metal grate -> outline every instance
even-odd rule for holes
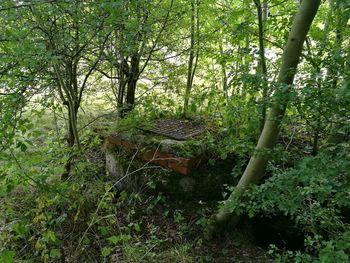
[[[156,122],[156,124],[150,131],[154,133],[162,135],[178,140],[185,140],[196,136],[201,134],[205,131],[205,127],[203,125],[186,120],[168,119],[163,119],[165,120],[160,120]]]

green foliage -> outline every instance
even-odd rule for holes
[[[0,126],[0,137],[1,143],[0,147],[2,152],[9,147],[14,146],[20,149],[24,152],[27,148],[27,145],[31,143],[26,138],[27,133],[33,126],[29,119],[22,116],[23,114],[25,102],[25,98],[23,94],[12,94],[0,98],[0,117],[1,121]]]
[[[172,152],[185,158],[205,154],[211,167],[222,165],[225,160],[231,171],[226,174],[236,179],[240,177],[259,136],[263,107],[272,105],[272,96],[281,88],[274,82],[281,62],[280,57],[298,1],[265,0],[263,29],[267,70],[268,94],[263,94],[264,83],[260,67],[258,27],[254,1],[215,1],[205,0],[197,1],[195,50],[190,48],[191,0],[62,1],[18,1],[2,0],[0,4],[0,201],[0,262],[27,261],[42,262],[108,260],[122,247],[125,262],[204,262],[217,260],[211,255],[193,256],[194,243],[201,243],[200,234],[190,231],[208,225],[209,203],[188,215],[185,207],[161,194],[143,196],[139,193],[121,192],[119,198],[115,194],[115,183],[106,178],[100,138],[89,130],[88,114],[95,116],[95,105],[114,111],[127,96],[129,83],[134,80],[136,85],[134,110],[120,120],[116,114],[105,122],[104,133],[126,133],[136,141],[141,129],[151,129],[154,120],[161,118],[183,118],[183,103],[190,52],[199,52],[187,117],[205,122],[209,130],[204,136],[173,147]],[[349,22],[350,12],[348,0],[336,0],[323,3],[312,27],[301,60],[286,118],[281,128],[283,135],[275,149],[257,153],[270,158],[266,175],[273,175],[260,186],[255,186],[244,193],[242,202],[231,201],[232,208],[251,217],[262,214],[266,216],[287,215],[305,236],[305,252],[284,252],[272,247],[271,252],[280,262],[293,261],[349,262],[349,180],[350,161],[347,144],[321,150],[335,125],[340,125],[338,132],[347,141],[349,133]],[[130,181],[148,180],[137,189],[144,194],[146,184],[152,194],[171,172],[151,169],[138,169],[140,164],[118,155],[133,172]],[[68,119],[74,123],[82,145],[80,151],[67,146],[67,133],[70,129]],[[206,171],[201,181],[208,177],[217,184],[221,182],[217,173]],[[169,233],[159,228],[170,221],[177,226]],[[73,102],[77,116],[66,110],[68,101]],[[149,141],[149,147],[159,146],[159,137]],[[194,242],[185,239],[191,234],[199,238]],[[170,248],[165,245],[172,238],[181,240],[172,242]],[[211,183],[206,196],[215,188]],[[283,91],[278,99],[286,99]],[[228,192],[235,186],[227,185]],[[62,180],[65,171],[68,179]],[[155,223],[158,215],[161,222]]]
[[[72,174],[75,179],[68,182],[61,181],[60,177],[67,159],[67,152],[65,148],[60,147],[60,141],[38,138],[32,137],[28,149],[22,150],[14,148],[12,159],[2,159],[0,182],[0,190],[2,201],[0,205],[1,209],[0,221],[2,226],[0,230],[0,253],[2,262],[10,262],[15,255],[16,260],[30,260],[46,262],[58,261],[61,257],[61,250],[66,238],[70,231],[77,231],[76,226],[83,227],[87,224],[86,220],[100,198],[100,194],[103,189],[103,184],[96,175],[101,171],[101,165],[88,160],[76,159]],[[87,134],[83,139],[84,146],[91,151],[100,146],[100,142],[90,138]],[[37,134],[34,129],[30,129],[27,134]],[[49,133],[51,139],[55,137],[54,133]],[[108,202],[109,198],[104,198],[104,202]],[[77,256],[72,252],[72,257]],[[108,213],[106,208],[102,209]],[[105,203],[104,207],[109,207]]]
[[[7,250],[5,250],[1,252],[0,257],[1,262],[7,263],[11,263],[15,261],[14,260],[15,252],[13,251]]]
[[[142,129],[146,130],[152,128],[153,126],[152,119],[151,117],[146,115],[142,112],[140,112],[135,110],[130,113],[127,117],[120,120],[119,121],[116,127],[111,129],[117,132],[127,132],[131,134],[137,134]]]
[[[279,172],[268,179],[261,186],[252,186],[249,190],[245,192],[241,201],[234,200],[230,200],[231,208],[240,213],[246,213],[251,217],[261,214],[266,216],[283,215],[290,217],[294,222],[297,228],[306,235],[305,241],[306,251],[313,255],[319,255],[320,262],[332,262],[328,260],[333,257],[339,258],[340,262],[345,262],[349,246],[348,224],[349,216],[348,212],[350,207],[349,197],[350,189],[350,167],[349,144],[344,146],[332,147],[325,149],[316,156],[312,157],[304,158],[297,166],[286,171]],[[288,255],[297,258],[297,254],[293,253]],[[285,253],[283,257],[288,256]]]

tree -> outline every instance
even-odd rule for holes
[[[77,126],[77,116],[84,92],[87,86],[89,79],[96,68],[101,58],[105,44],[110,34],[103,31],[104,20],[95,23],[95,15],[92,10],[96,11],[95,6],[75,2],[70,4],[57,4],[48,5],[49,9],[43,8],[32,8],[31,12],[33,16],[33,27],[38,29],[46,47],[46,52],[50,55],[47,58],[48,64],[51,68],[51,72],[56,81],[57,89],[60,98],[63,104],[67,107],[69,124],[68,141],[68,146],[73,147],[75,143],[79,149],[81,148]],[[86,60],[87,54],[92,53],[90,49],[95,49],[96,56],[92,58],[92,62]],[[103,42],[96,44],[95,39],[103,32]]]
[[[350,88],[350,41],[347,42],[345,47],[346,53],[343,59],[341,55],[343,47],[342,45],[343,39],[346,39],[346,33],[349,35],[347,24],[350,17],[349,8],[350,10],[350,2],[342,1],[336,3],[332,0],[330,3],[330,13],[335,12],[336,34],[336,38],[334,42],[333,49],[330,53],[333,60],[328,69],[328,78],[331,82],[333,87],[336,91],[335,102],[338,107],[333,117],[330,133],[328,137],[328,143],[340,143],[346,141],[346,121],[348,118],[349,92]],[[336,87],[340,82],[340,88]],[[343,81],[338,81],[339,79],[343,79]]]
[[[67,135],[67,144],[70,149],[69,157],[66,166],[64,177],[69,175],[74,145],[80,150],[81,146],[78,129],[78,112],[90,79],[97,67],[101,59],[105,45],[111,33],[105,30],[104,26],[106,17],[106,13],[101,13],[98,5],[91,3],[84,3],[79,2],[44,2],[40,4],[31,4],[12,7],[8,16],[9,22],[18,28],[17,38],[6,44],[8,48],[14,45],[13,52],[18,61],[17,71],[22,71],[27,78],[27,83],[37,83],[39,89],[35,91],[39,94],[48,92],[54,102],[57,96],[66,109],[68,124]],[[17,23],[10,21],[15,14],[19,16]],[[15,74],[12,78],[19,78]],[[18,45],[19,41],[23,45]]]
[[[221,226],[230,220],[234,226],[238,221],[239,217],[231,210],[230,206],[231,202],[237,202],[240,196],[250,185],[259,183],[264,173],[268,159],[267,152],[273,148],[276,142],[279,132],[281,123],[286,110],[294,78],[302,51],[303,45],[310,27],[320,5],[320,0],[303,0],[294,19],[282,57],[282,60],[277,81],[278,87],[274,95],[274,101],[265,121],[264,127],[257,144],[256,148],[256,152],[251,158],[242,176],[234,190],[226,201],[224,207],[215,217],[215,222],[207,228],[207,232],[210,237]]]
[[[113,18],[108,21],[108,26],[112,29],[113,33],[109,44],[110,48],[105,54],[105,59],[111,65],[108,67],[104,66],[100,70],[104,76],[117,80],[117,86],[113,87],[113,91],[117,101],[117,105],[120,116],[124,116],[134,108],[138,80],[147,67],[154,53],[158,50],[161,38],[168,25],[173,5],[173,0],[163,0],[156,3],[145,1],[134,1],[126,0],[119,3],[105,3],[104,9]],[[107,73],[111,66],[116,71],[111,74]]]
[[[191,0],[191,14],[190,37],[190,46],[189,50],[187,81],[185,94],[183,112],[185,116],[187,114],[190,97],[194,78],[198,62],[199,52],[200,27],[199,20],[199,4],[197,0]]]
[[[264,32],[264,22],[267,18],[267,4],[265,0],[263,4],[264,6],[263,8],[260,0],[254,0],[257,10],[258,25],[259,31],[259,54],[260,58],[259,63],[261,67],[262,85],[262,104],[260,126],[261,130],[263,130],[264,125],[266,117],[266,101],[268,98],[268,94],[267,65],[265,55]]]

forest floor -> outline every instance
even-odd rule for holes
[[[149,188],[150,185],[155,185],[160,178],[149,172],[149,181],[145,181],[133,191],[113,192],[111,202],[115,209],[113,231],[110,223],[101,224],[116,235],[117,239],[122,241],[108,247],[108,262],[112,263],[127,262],[158,262],[171,263],[181,262],[186,263],[203,262],[216,262],[220,263],[231,262],[272,262],[272,258],[268,253],[267,249],[262,247],[254,236],[249,222],[242,222],[236,230],[223,233],[221,237],[209,241],[205,241],[203,231],[209,219],[217,210],[217,201],[202,201],[198,199],[167,192],[153,187]],[[96,242],[95,253],[91,249],[86,256],[86,261],[95,258],[92,262],[97,262],[102,246]],[[102,152],[96,152],[90,155],[97,157],[96,162],[104,163]],[[93,240],[93,235],[101,235],[99,226],[88,233]],[[73,240],[72,247],[76,246]]]
[[[129,244],[133,243],[134,249],[121,246],[110,258],[111,262],[216,262],[220,263],[237,262],[273,262],[267,251],[261,247],[244,225],[239,229],[234,232],[224,234],[219,238],[209,241],[204,241],[203,236],[203,226],[199,223],[215,211],[214,207],[208,208],[208,204],[194,204],[190,202],[170,202],[163,196],[161,197],[165,199],[155,206],[146,202],[142,204],[138,207],[134,207],[136,220],[140,226],[140,231],[135,231]],[[125,211],[119,214],[119,224],[124,225],[130,225],[129,217],[131,208],[125,207]],[[139,246],[138,257],[134,254]]]
[[[30,176],[39,178],[46,184],[42,187],[20,186],[5,198],[0,198],[0,210],[15,207],[0,216],[0,233],[9,238],[14,238],[13,248],[18,248],[17,258],[34,260],[39,263],[43,256],[49,257],[51,262],[79,262],[144,263],[155,262],[169,263],[226,262],[272,262],[266,247],[262,248],[253,235],[248,224],[243,224],[233,232],[226,232],[218,239],[206,241],[203,236],[203,230],[208,223],[208,219],[217,211],[217,200],[203,201],[197,198],[180,197],[152,187],[164,179],[164,174],[157,174],[156,169],[146,169],[141,172],[148,180],[144,181],[141,186],[131,191],[118,192],[109,187],[114,183],[106,177],[103,141],[90,130],[85,130],[83,137],[84,155],[75,161],[71,176],[67,182],[62,183],[60,179],[66,154],[56,145],[65,142],[57,135],[57,142],[46,135],[54,130],[51,119],[47,119],[37,132],[38,136],[26,153],[17,152],[22,166],[14,164],[13,168],[20,174],[24,171]],[[10,228],[19,221],[25,222],[25,236],[30,234],[31,238],[25,241],[16,237]]]
[[[196,197],[165,189],[156,186],[161,181],[168,179],[163,177],[172,175],[160,168],[145,169],[134,176],[145,176],[137,185],[132,185],[133,189],[120,192],[114,188],[110,191],[107,186],[113,183],[106,176],[104,154],[101,140],[94,148],[85,152],[86,162],[93,167],[99,167],[90,176],[84,175],[80,172],[78,177],[71,179],[71,185],[77,182],[84,187],[78,191],[79,196],[73,197],[64,210],[69,210],[78,204],[78,212],[67,212],[66,221],[59,227],[61,234],[66,262],[147,263],[151,262],[178,263],[216,262],[220,263],[231,262],[272,262],[272,258],[268,253],[267,248],[262,246],[254,236],[250,222],[246,220],[234,231],[227,231],[218,238],[209,241],[205,241],[203,231],[208,223],[209,218],[217,211],[217,200],[211,200],[203,201]],[[130,169],[130,174],[144,164],[136,159]],[[92,225],[91,222],[92,218],[96,218]],[[88,173],[86,167],[84,173]],[[131,160],[126,159],[127,163]],[[106,195],[107,191],[111,192]]]
[[[118,213],[118,227],[127,231],[130,235],[124,243],[116,246],[112,249],[109,258],[109,262],[113,263],[126,262],[179,262],[187,263],[196,262],[216,262],[220,263],[231,262],[272,262],[272,258],[268,254],[266,250],[259,246],[258,242],[254,240],[250,233],[246,233],[246,229],[239,229],[234,232],[224,234],[219,238],[210,241],[204,241],[203,236],[202,227],[198,224],[198,213],[201,209],[196,210],[188,204],[183,204],[181,210],[172,207],[160,205],[156,205],[153,209],[149,209],[150,204],[144,203],[144,207],[140,207],[131,209],[127,207]],[[85,260],[92,260],[92,258],[98,258],[100,249],[96,247],[97,254],[88,256]],[[130,211],[135,212],[134,219],[130,221]],[[99,262],[97,259],[90,262]]]
[[[118,238],[126,239],[108,248],[108,262],[112,263],[127,262],[148,262],[181,263],[213,262],[217,263],[236,262],[272,262],[272,257],[268,255],[267,247],[263,248],[254,236],[249,222],[241,223],[236,230],[223,233],[221,237],[209,241],[205,241],[203,231],[208,223],[209,218],[217,211],[218,200],[202,201],[200,197],[178,191],[178,180],[184,176],[178,178],[176,174],[167,172],[160,168],[142,170],[144,165],[143,161],[130,160],[132,156],[125,158],[125,162],[129,165],[130,173],[141,168],[141,172],[136,173],[132,179],[125,179],[139,181],[128,191],[114,193],[112,202],[116,207],[115,213],[116,226],[114,230]],[[105,162],[102,144],[90,152],[91,161],[100,164]],[[96,254],[87,256],[87,260],[97,257],[93,262],[98,262],[97,258],[101,252],[101,244],[96,246]],[[226,171],[223,164],[218,164],[214,167],[221,167],[221,169],[214,168],[214,173],[229,173],[232,169]],[[200,195],[208,196],[213,189],[213,185],[206,187]],[[158,189],[158,185],[170,180],[172,186]],[[207,169],[202,167],[202,172],[208,173]],[[139,176],[144,179],[135,178]],[[173,176],[173,179],[164,177],[169,177]]]

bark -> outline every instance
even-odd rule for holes
[[[288,98],[302,51],[304,41],[320,4],[320,0],[303,0],[295,17],[293,23],[282,57],[282,64],[281,64],[277,81],[280,87],[275,92],[273,105],[268,114],[261,134],[256,147],[256,153],[251,158],[242,176],[235,189],[225,203],[224,208],[216,215],[213,223],[207,229],[207,237],[211,237],[217,231],[231,220],[233,227],[238,222],[239,216],[230,210],[230,202],[238,199],[241,195],[250,185],[259,183],[264,173],[268,159],[266,152],[274,147],[279,133],[281,121],[283,119],[289,98]]]
[[[121,112],[121,116],[123,117],[124,116],[128,113],[134,108],[135,100],[135,96],[137,84],[138,78],[139,80],[140,63],[140,59],[138,55],[135,55],[131,57],[130,67],[130,71],[127,78],[127,87],[126,102]]]
[[[80,150],[81,148],[80,140],[78,135],[77,122],[77,116],[79,108],[79,107],[74,105],[76,104],[69,101],[68,102],[68,122],[69,120],[68,129],[68,136],[67,141],[69,149],[68,158],[68,159],[65,165],[64,172],[62,175],[62,180],[66,180],[69,176],[71,171],[71,167],[72,167],[74,145],[76,144],[78,149]]]
[[[226,99],[228,99],[228,80],[226,66],[226,61],[222,61],[220,62],[222,74],[222,89],[225,95]],[[220,53],[222,57],[226,56],[224,54],[223,44],[221,40],[219,44],[220,52]]]
[[[62,76],[64,76],[60,69],[57,65],[53,65],[58,81],[58,88],[60,97],[63,103],[67,107],[68,115],[68,133],[67,142],[69,149],[69,154],[67,162],[66,162],[64,171],[62,175],[62,180],[68,179],[71,169],[73,157],[73,148],[75,144],[80,151],[81,145],[78,132],[77,125],[77,116],[80,104],[78,95],[77,76],[76,72],[77,68],[70,63],[65,63],[65,69],[69,77],[65,78],[67,79],[65,82]]]
[[[259,37],[259,53],[260,59],[259,63],[261,67],[262,83],[262,104],[260,122],[260,131],[264,130],[263,129],[266,117],[266,110],[267,112],[266,102],[268,98],[268,90],[267,73],[267,69],[265,53],[264,34],[264,19],[267,19],[266,8],[267,8],[267,4],[268,3],[264,2],[264,10],[263,8],[260,0],[254,0],[255,5],[256,5],[258,17]]]
[[[238,69],[243,72],[249,72],[251,68],[251,57],[249,53],[250,51],[251,38],[250,34],[246,34],[244,47],[241,47],[242,57],[241,62],[240,60],[241,65],[238,64]],[[246,98],[247,96],[247,91],[249,87],[248,88],[249,85],[247,81],[242,81],[242,86],[240,94],[243,97],[241,98]],[[244,73],[242,74],[246,74],[248,73]]]
[[[127,82],[126,82],[124,78],[120,78],[118,88],[117,106],[119,112],[123,109],[124,103],[124,99],[126,87]]]
[[[196,0],[192,0],[191,5],[191,17],[190,50],[188,65],[188,69],[187,80],[185,95],[183,112],[185,116],[186,115],[190,98],[193,82],[194,77],[198,61],[199,49],[199,42],[198,44],[199,39],[198,34],[199,34],[198,9],[198,4]],[[195,48],[196,42],[195,44],[196,26],[197,28],[197,52],[195,52]],[[197,22],[197,27],[196,25]]]
[[[127,76],[129,73],[129,67],[126,59],[124,57],[119,65],[118,63],[118,74],[119,78],[118,91],[117,104],[118,110],[120,113],[124,106],[124,99],[127,83]]]
[[[262,11],[263,11],[262,17],[263,21],[266,21],[269,15],[268,1],[267,0],[263,0],[263,7]]]

